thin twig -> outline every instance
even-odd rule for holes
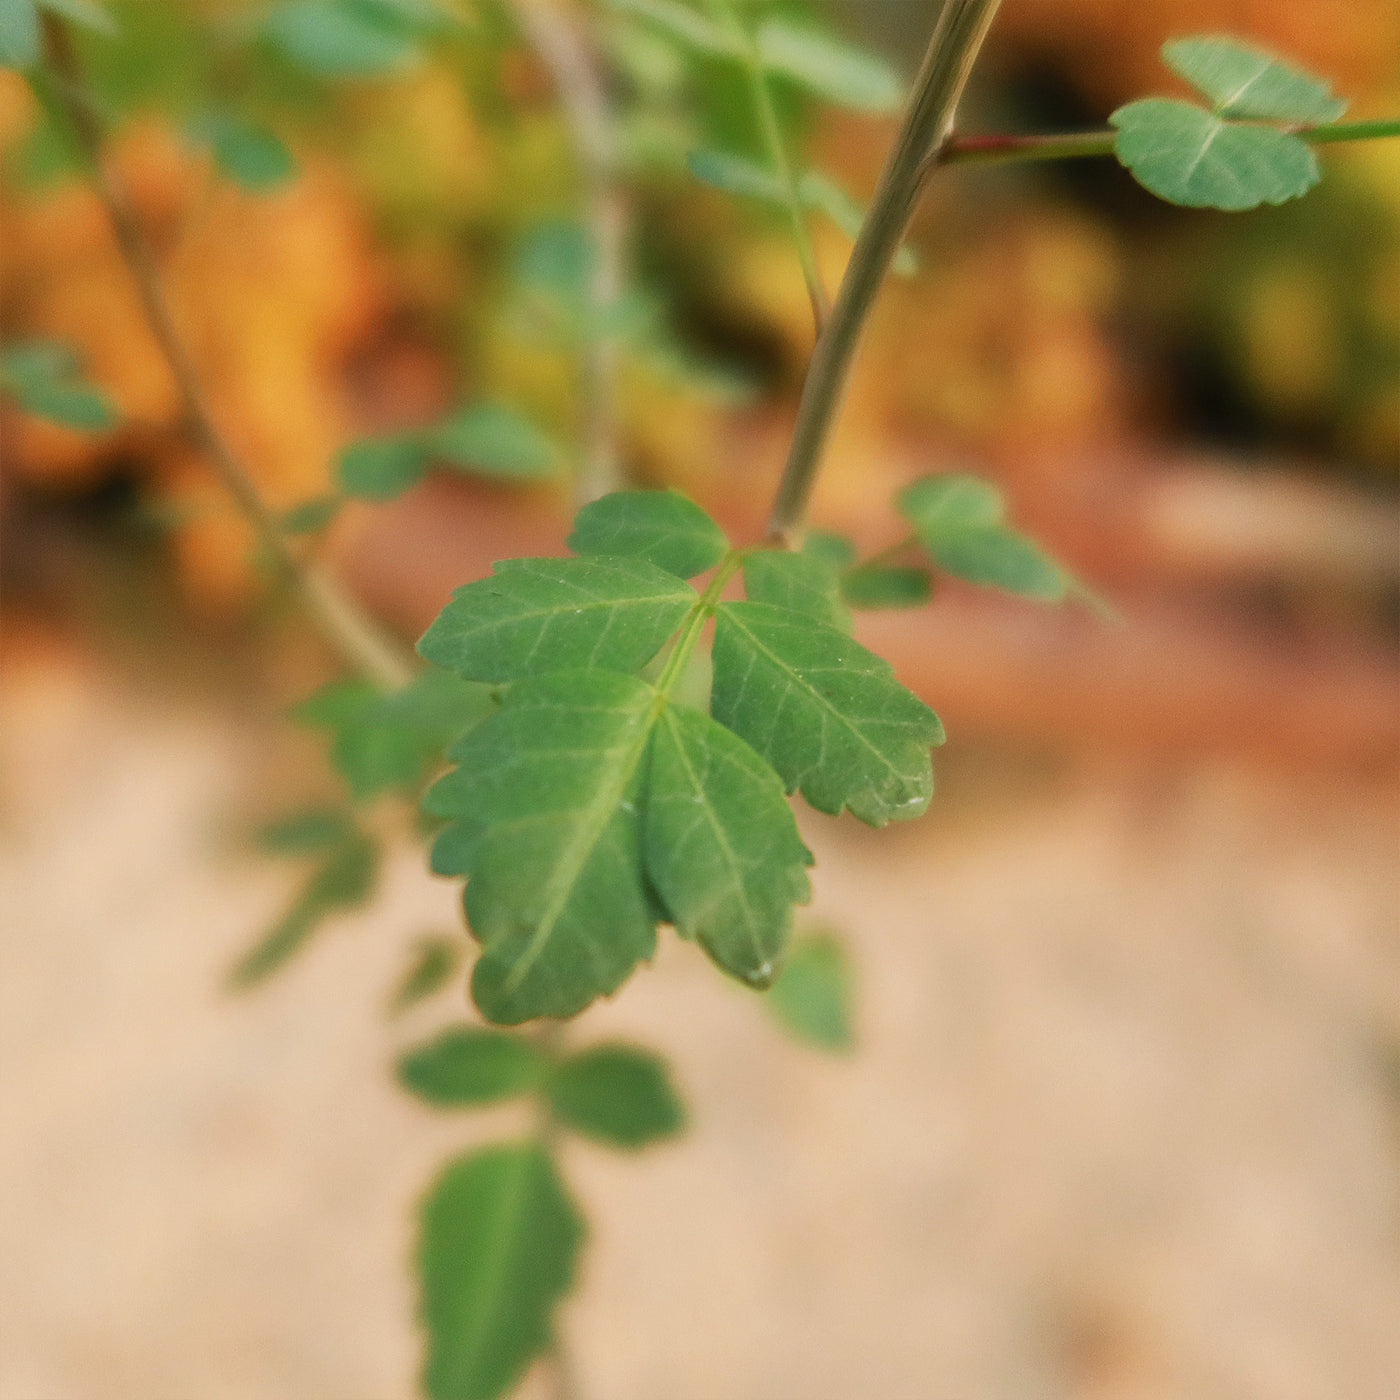
[[[761,134],[783,194],[799,260],[811,305],[816,336],[820,337],[830,316],[830,304],[813,245],[797,176],[785,145],[766,71],[753,34],[736,10],[734,0],[710,0],[718,18],[727,24],[739,53],[749,87]]]
[[[294,551],[273,508],[263,498],[254,481],[214,423],[197,368],[175,325],[163,280],[132,203],[120,179],[105,158],[103,123],[85,82],[66,22],[50,11],[43,14],[46,62],[54,78],[56,97],[70,123],[92,172],[95,189],[112,225],[120,252],[134,282],[149,328],[175,382],[185,426],[256,533],[263,548],[290,583],[324,636],[349,663],[378,683],[393,688],[412,679],[413,667],[395,645],[326,572]]]
[[[619,460],[615,401],[620,345],[611,324],[624,286],[630,213],[619,173],[619,155],[607,90],[589,39],[576,20],[553,0],[509,0],[519,24],[552,77],[576,152],[583,186],[590,259],[581,393],[584,417],[583,449],[575,480],[577,503],[585,504],[625,484]]]
[[[970,71],[998,7],[999,0],[947,0],[940,13],[899,134],[885,164],[873,200],[848,264],[829,323],[819,340],[806,379],[788,459],[769,518],[769,538],[789,546],[799,538],[825,444],[844,395],[855,350],[876,295],[902,239],[928,169],[928,157],[949,139],[956,108]]]

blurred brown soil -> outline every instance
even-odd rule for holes
[[[940,761],[942,792],[927,819],[883,834],[810,816],[804,825],[820,859],[814,917],[845,929],[860,971],[860,1049],[835,1061],[787,1044],[755,1001],[670,938],[655,965],[570,1031],[576,1041],[635,1035],[672,1055],[695,1123],[686,1140],[631,1161],[578,1145],[566,1165],[594,1224],[580,1294],[564,1318],[584,1400],[1024,1400],[1389,1400],[1400,1391],[1399,913],[1394,790],[1197,760],[1057,758],[958,745]],[[289,895],[290,872],[231,853],[225,836],[236,815],[266,813],[288,740],[248,709],[108,668],[33,629],[7,646],[3,717],[3,973],[0,996],[0,1398],[10,1400],[401,1400],[416,1367],[408,1212],[416,1193],[450,1153],[520,1120],[430,1114],[396,1092],[387,1072],[396,1050],[463,1011],[455,992],[393,1024],[382,1007],[416,935],[455,925],[453,893],[401,853],[375,909],[339,923],[261,993],[233,1000],[218,992],[226,968]]]

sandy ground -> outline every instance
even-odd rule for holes
[[[1062,764],[1040,778],[974,757],[951,765],[946,798],[925,822],[883,835],[817,818],[806,826],[819,860],[817,914],[846,929],[860,967],[860,1052],[840,1062],[786,1043],[756,1002],[675,942],[615,1000],[577,1024],[576,1041],[627,1034],[666,1048],[693,1109],[691,1135],[636,1159],[573,1146],[567,1171],[594,1224],[581,1292],[563,1318],[583,1400],[1392,1400],[1400,1390],[1400,1130],[1396,1099],[1400,972],[1394,805],[1385,800],[1219,769],[1130,770]],[[417,1353],[407,1259],[409,1206],[437,1166],[465,1144],[520,1125],[511,1115],[433,1115],[396,1092],[387,1072],[395,1052],[460,1011],[454,993],[391,1023],[382,1008],[414,936],[454,924],[453,892],[400,859],[375,910],[343,921],[258,995],[233,1001],[217,991],[228,964],[288,896],[291,872],[219,852],[219,814],[252,807],[268,734],[215,704],[183,700],[157,710],[139,687],[21,666],[8,672],[3,747],[3,977],[0,981],[0,1396],[5,1400],[399,1400],[412,1395]]]

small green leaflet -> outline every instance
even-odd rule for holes
[[[339,496],[328,494],[307,499],[286,510],[281,517],[281,528],[289,534],[314,534],[326,528],[336,516],[343,502]]]
[[[512,409],[493,403],[482,403],[465,408],[427,431],[423,440],[431,456],[471,474],[509,481],[534,481],[556,477],[563,469],[565,460],[562,450],[542,429]]]
[[[1210,100],[1214,110],[1223,116],[1272,120],[1308,125],[1334,121],[1343,116],[1348,103],[1333,96],[1328,83],[1264,51],[1218,34],[1168,40],[1160,51],[1166,64]]]
[[[1173,99],[1149,98],[1128,104],[1112,113],[1109,120],[1118,132],[1115,146],[1118,159],[1146,189],[1166,200],[1191,207],[1211,207],[1227,211],[1249,210],[1263,203],[1280,204],[1304,194],[1322,178],[1314,151],[1298,137],[1271,127],[1229,122],[1194,104]]]
[[[414,949],[412,959],[388,1001],[389,1015],[397,1015],[442,989],[452,977],[459,964],[461,939],[430,935],[419,940]]]
[[[589,1048],[571,1057],[556,1069],[547,1086],[550,1105],[556,1120],[587,1137],[617,1148],[635,1149],[682,1132],[685,1124],[685,1110],[671,1083],[665,1063],[654,1053],[624,1044],[607,1044]]]
[[[428,670],[400,690],[386,694],[362,681],[339,681],[322,688],[295,708],[293,716],[301,724],[326,730],[332,737],[330,759],[356,798],[362,800],[396,788],[410,788],[419,783],[453,740],[493,711],[495,702],[486,687],[468,684],[440,671]]]
[[[903,84],[885,61],[812,27],[775,15],[763,20],[756,32],[757,50],[766,69],[789,78],[816,95],[854,109],[876,113],[889,113],[899,110],[903,101]]]
[[[423,54],[414,38],[414,27],[401,7],[372,0],[283,0],[268,13],[261,26],[263,36],[293,62],[310,71],[329,76],[374,76],[401,71],[419,61]]]
[[[1000,491],[988,482],[967,475],[925,476],[900,491],[896,504],[935,563],[948,573],[980,585],[994,586],[1045,601],[1061,601],[1075,584],[1073,578],[1030,540],[1002,523],[1006,504]]]
[[[698,941],[721,968],[750,985],[765,986],[771,981],[791,933],[793,903],[806,903],[811,893],[805,869],[813,860],[802,841],[776,773],[737,736],[698,710],[670,707],[661,716],[653,742],[644,827],[647,869],[679,932]]]
[[[245,189],[266,192],[290,181],[298,173],[295,161],[282,141],[270,131],[228,111],[212,110],[193,120],[187,127],[188,136],[197,143],[208,147],[221,171]]]
[[[266,823],[256,832],[256,845],[267,854],[282,855],[316,852],[340,844],[354,832],[353,815],[340,808],[312,806]]]
[[[24,70],[38,62],[41,50],[40,33],[37,15],[32,0],[0,0],[0,66]]]
[[[718,606],[714,647],[713,714],[773,764],[788,791],[799,790],[816,809],[836,815],[844,807],[871,826],[921,815],[933,794],[929,746],[943,742],[943,729],[935,713],[897,681],[888,663],[835,629],[766,603],[724,603]]]
[[[1304,194],[1320,180],[1320,169],[1312,148],[1297,136],[1260,120],[1307,126],[1337,120],[1347,105],[1332,95],[1327,83],[1265,52],[1222,36],[1200,36],[1169,41],[1161,50],[1166,63],[1210,100],[1210,109],[1178,99],[1148,98],[1121,106],[1109,119],[1119,132],[1115,144],[1118,158],[1146,188],[1163,198],[1187,206],[1240,210],[1283,202]]]
[[[493,576],[460,587],[418,644],[419,652],[427,659],[469,680],[502,683],[566,668],[599,666],[625,672],[637,670],[655,655],[695,601],[694,589],[645,559],[584,557],[559,559],[527,558],[497,562]]]
[[[448,1107],[483,1105],[533,1092],[544,1080],[548,1067],[543,1054],[531,1040],[502,1031],[478,1028],[457,1028],[442,1032],[435,1039],[402,1056],[398,1064],[398,1080],[412,1093],[434,1105]]]
[[[856,559],[856,548],[850,539],[836,532],[819,529],[809,529],[806,534],[802,547],[802,553],[814,556],[838,572],[847,569]]]
[[[704,16],[680,0],[605,0],[612,10],[644,20],[683,46],[704,54],[734,56],[740,52],[732,37]]]
[[[385,500],[397,497],[418,481],[426,470],[428,459],[427,448],[417,434],[404,434],[362,439],[348,446],[341,452],[338,462],[338,478],[341,489],[349,494],[372,500]]]
[[[919,567],[865,564],[854,568],[841,577],[842,598],[852,609],[865,610],[908,608],[920,606],[929,600],[932,592],[932,580],[928,570]]]
[[[244,990],[264,980],[298,952],[329,914],[364,903],[374,891],[379,859],[379,850],[370,838],[352,830],[310,875],[279,923],[239,960],[229,974],[229,984],[233,990]]]
[[[421,1206],[418,1256],[421,1290],[419,1315],[428,1337],[423,1387],[430,1400],[494,1400],[510,1391],[532,1361],[549,1347],[553,1310],[573,1281],[575,1260],[586,1230],[545,1149],[537,1143],[492,1146],[457,1159],[436,1179]]]
[[[853,619],[841,596],[840,580],[837,573],[813,554],[773,549],[756,551],[746,557],[743,566],[746,595],[750,601],[767,603],[801,613],[827,625],[848,633],[853,629]]]
[[[794,1038],[833,1053],[847,1052],[853,1046],[851,969],[846,952],[838,940],[830,934],[814,934],[797,940],[781,975],[768,992],[767,1003],[773,1014]]]
[[[615,492],[580,509],[567,543],[576,554],[636,557],[682,579],[691,578],[717,565],[727,550],[727,541],[718,527],[699,507],[675,490]]]
[[[0,388],[7,392],[29,413],[74,430],[92,432],[103,431],[116,425],[119,417],[107,396],[84,381],[79,373],[77,358],[67,346],[47,341],[30,341],[10,345],[0,352]]]
[[[655,692],[640,680],[611,671],[560,671],[514,684],[497,714],[469,734],[451,753],[460,766],[429,791],[427,808],[476,828],[465,900],[468,923],[484,949],[471,978],[476,1005],[494,1022],[512,1024],[541,1015],[565,1017],[617,987],[637,962],[652,955],[655,941],[654,920],[640,870],[639,770],[655,711]]]

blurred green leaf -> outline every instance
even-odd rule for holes
[[[896,506],[902,516],[924,537],[937,537],[966,528],[999,523],[1004,518],[1005,502],[1002,492],[991,483],[979,478],[962,474],[927,475],[903,488],[896,497]]]
[[[484,403],[464,409],[434,426],[423,437],[430,454],[470,474],[510,481],[532,481],[558,476],[565,466],[564,454],[557,443],[533,422],[503,405]]]
[[[445,986],[456,971],[461,959],[462,941],[460,937],[429,936],[419,940],[414,949],[412,959],[400,982],[389,999],[388,1011],[392,1015],[397,1015],[434,994]]]
[[[1069,578],[1063,570],[1031,540],[1003,526],[988,526],[964,530],[939,541],[931,550],[935,561],[949,573],[975,584],[999,587],[1011,592],[1051,602],[1064,600],[1069,588]]]
[[[339,496],[325,495],[308,499],[288,509],[282,516],[281,525],[284,531],[291,534],[310,534],[318,532],[328,526],[338,512],[343,502]]]
[[[344,843],[355,830],[352,815],[341,808],[313,807],[278,818],[260,827],[255,835],[258,847],[271,854],[283,855],[315,852]]]
[[[571,1129],[610,1146],[631,1150],[680,1133],[685,1125],[685,1109],[673,1088],[665,1062],[652,1052],[619,1043],[593,1047],[569,1058],[553,1072],[547,1087],[554,1115]]]
[[[830,934],[809,935],[796,941],[785,967],[767,994],[767,1004],[774,1015],[795,1039],[835,1053],[850,1051],[853,1045],[852,1014],[852,979],[849,961],[841,943]]]
[[[38,9],[46,10],[83,28],[107,35],[114,35],[119,32],[117,24],[104,7],[93,0],[38,0]]]
[[[1209,99],[1215,111],[1224,116],[1273,120],[1308,125],[1335,121],[1346,111],[1347,103],[1333,96],[1328,83],[1262,50],[1218,34],[1168,40],[1160,51],[1167,65]]]
[[[361,439],[342,450],[338,462],[338,477],[341,488],[349,494],[372,500],[387,500],[398,496],[415,484],[422,476],[428,464],[428,452],[421,438],[413,433]]]
[[[355,831],[314,870],[287,911],[270,932],[236,963],[229,976],[230,987],[241,992],[264,980],[297,953],[327,917],[334,912],[363,904],[372,893],[377,875],[379,852],[374,841]]]
[[[526,1037],[497,1030],[477,1028],[455,1028],[443,1032],[428,1043],[405,1054],[398,1063],[399,1080],[410,1092],[437,1106],[473,1106],[496,1102],[531,1092],[544,1080],[548,1066],[538,1047]]]
[[[296,163],[285,145],[275,134],[231,112],[216,109],[205,112],[190,122],[186,129],[190,139],[209,148],[220,170],[244,188],[254,191],[270,190],[290,181],[297,173]]]
[[[1304,194],[1321,180],[1315,152],[1301,138],[1272,127],[1228,121],[1197,105],[1172,99],[1148,98],[1119,107],[1109,118],[1117,131],[1116,156],[1140,184],[1159,197],[1178,204],[1234,211],[1249,209],[1264,203],[1279,204]]]
[[[394,7],[361,0],[283,0],[270,11],[261,25],[264,36],[293,62],[313,72],[333,76],[373,76],[402,71],[418,61],[422,55],[406,12],[396,13]]]
[[[756,33],[757,48],[765,68],[790,78],[817,95],[858,110],[879,113],[893,113],[902,107],[904,92],[902,81],[884,60],[820,30],[777,14],[761,21]]]
[[[781,181],[768,169],[749,159],[726,152],[703,149],[690,152],[686,159],[688,169],[699,180],[727,192],[777,205],[785,205],[787,196]]]
[[[294,708],[293,717],[302,724],[328,731],[331,737],[330,759],[359,801],[394,788],[409,789],[423,780],[434,763],[441,762],[450,743],[492,712],[495,704],[488,688],[468,683],[432,668],[398,691],[386,693],[359,681],[333,682]]]
[[[842,597],[849,606],[858,610],[873,610],[918,607],[928,601],[932,592],[932,579],[927,569],[913,566],[863,565],[852,569],[841,578]]]
[[[65,346],[54,342],[32,341],[11,345],[0,352],[0,385],[28,412],[62,426],[81,431],[96,432],[112,428],[118,421],[117,411],[105,394],[84,382],[79,374],[76,356]]]
[[[680,0],[606,0],[607,4],[614,10],[648,22],[687,48],[710,55],[735,55],[738,51],[732,37],[709,19]]]
[[[839,572],[851,564],[856,556],[855,547],[849,538],[838,533],[819,529],[812,529],[807,531],[803,544],[803,552],[812,555]]]
[[[546,1149],[534,1143],[487,1147],[454,1160],[433,1184],[421,1206],[418,1257],[421,1287],[419,1315],[427,1334],[427,1354],[422,1383],[429,1400],[495,1400],[513,1389],[533,1360],[549,1348],[554,1307],[573,1282],[576,1256],[585,1234],[584,1224],[561,1184]]]
[[[26,69],[37,63],[40,55],[40,33],[37,15],[32,0],[0,0],[0,67]]]

